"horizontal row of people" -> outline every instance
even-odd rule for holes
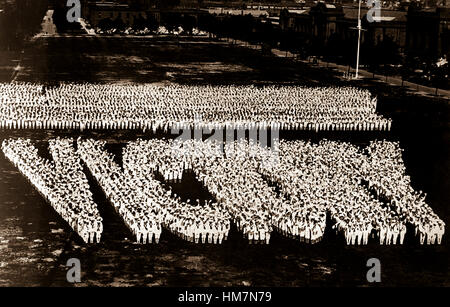
[[[251,129],[310,130],[316,131],[325,130],[391,130],[391,120],[376,114],[377,100],[369,91],[352,87],[248,86],[238,86],[234,85],[218,86],[168,85],[164,86],[148,85],[88,84],[69,84],[63,83],[58,86],[50,87],[29,83],[2,83],[0,87],[0,128],[13,129],[117,129],[163,130],[168,131],[175,129]]]

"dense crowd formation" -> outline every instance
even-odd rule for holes
[[[302,224],[315,225],[320,233],[324,232],[327,209],[335,223],[333,228],[344,233],[347,244],[367,244],[372,231],[377,232],[380,239],[380,244],[384,243],[384,231],[390,234],[386,240],[387,244],[403,243],[406,228],[400,219],[380,201],[375,197],[361,184],[361,180],[365,175],[361,170],[367,158],[356,147],[348,143],[340,142],[322,141],[317,144],[301,141],[287,142],[281,141],[280,146],[280,152],[279,163],[271,164],[266,163],[261,170],[270,180],[278,184],[282,192],[297,203],[299,208],[304,208],[301,216]],[[292,220],[289,226],[294,225]],[[369,170],[372,165],[368,165]],[[297,219],[300,214],[296,214]]]
[[[52,87],[29,83],[9,83],[0,85],[0,128],[13,129],[118,129],[162,130],[169,131],[174,128],[257,129],[302,130],[320,131],[321,130],[378,131],[391,129],[391,120],[376,114],[377,100],[369,91],[352,87],[326,87],[270,86],[261,87],[249,86],[213,86],[167,85],[163,87],[154,85],[80,84],[62,84]]]
[[[343,142],[322,141],[317,144],[300,141],[281,141],[277,151],[246,142],[235,142],[225,145],[223,153],[218,143],[193,140],[182,142],[151,141],[139,142],[143,147],[152,147],[170,178],[183,173],[183,169],[192,168],[197,177],[229,213],[244,235],[249,241],[269,240],[272,226],[285,235],[313,243],[320,241],[325,231],[327,210],[335,223],[332,228],[344,233],[347,244],[368,244],[369,238],[376,235],[380,244],[403,244],[407,230],[406,223],[414,225],[421,244],[440,244],[445,230],[445,224],[424,201],[425,196],[412,188],[401,157],[401,150],[397,142],[373,142],[363,151],[351,144]]]
[[[403,161],[402,155],[402,151],[398,144],[384,141],[374,142],[367,148],[369,156],[369,166],[366,170],[366,178],[369,188],[374,190],[379,195],[383,195],[390,203],[391,208],[397,213],[400,218],[412,224],[415,228],[415,233],[419,235],[420,243],[434,244],[436,243],[441,244],[442,237],[445,232],[445,224],[433,211],[425,202],[426,194],[421,191],[417,192],[412,188],[410,177],[406,175],[406,168]]]
[[[30,140],[20,139],[15,140],[5,140],[2,144],[2,149],[5,155],[37,189],[49,202],[65,221],[67,221],[73,230],[77,232],[86,243],[100,242],[101,236],[103,229],[102,219],[94,202],[86,176],[83,172],[80,159],[73,146],[73,140],[69,139],[55,139],[49,141],[49,146],[50,152],[53,158],[51,162],[43,158],[38,155],[38,149],[34,147]]]
[[[189,148],[183,155],[190,155],[190,162],[186,165],[191,166],[197,177],[218,201],[231,215],[238,228],[249,241],[257,243],[262,242],[268,244],[272,230],[271,214],[271,208],[276,207],[281,204],[281,200],[277,198],[274,189],[265,184],[262,177],[255,170],[255,160],[249,159],[243,148],[234,148],[244,143],[233,143],[225,145],[225,155],[221,154],[219,146],[206,142],[191,140],[192,144],[178,147],[176,143],[172,149],[178,150],[185,148]]]
[[[115,163],[113,157],[104,148],[104,142],[91,140],[78,140],[80,154],[112,203],[136,237],[137,242],[150,243],[155,239],[158,244],[161,231],[161,224],[175,234],[189,241],[197,243],[221,243],[228,235],[230,224],[230,218],[226,211],[222,210],[214,203],[209,202],[203,205],[198,203],[182,202],[180,198],[162,185],[155,177],[153,172],[160,162],[154,151],[143,151],[137,146],[128,146],[124,154],[124,169]]]
[[[94,240],[89,234],[100,219],[92,201],[86,179],[81,170],[79,154],[129,228],[135,235],[138,242],[158,242],[162,226],[184,239],[198,243],[220,243],[227,238],[232,220],[248,241],[269,243],[273,229],[286,236],[309,243],[316,243],[324,237],[328,214],[336,231],[344,234],[347,244],[364,245],[375,237],[378,244],[404,244],[408,224],[415,228],[420,244],[441,244],[446,225],[427,204],[425,193],[414,191],[402,160],[402,151],[397,142],[375,141],[363,149],[349,143],[323,140],[318,143],[299,141],[277,141],[274,148],[263,147],[250,141],[241,140],[223,144],[213,141],[188,140],[188,141],[156,139],[131,141],[123,150],[123,167],[119,166],[105,149],[105,141],[78,139],[78,155],[71,141],[58,139],[50,141],[50,150],[55,161],[50,163],[39,157],[29,140],[12,140],[3,142],[3,151],[47,198],[59,213],[88,241]],[[157,178],[157,173],[163,174],[166,180],[181,178],[185,170],[192,170],[197,178],[214,197],[215,201],[183,201]]]

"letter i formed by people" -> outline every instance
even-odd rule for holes
[[[367,262],[366,266],[370,268],[367,273],[366,275],[367,281],[371,283],[376,282],[378,283],[381,282],[381,267],[380,260],[377,258],[370,258]]]
[[[67,281],[70,283],[80,283],[81,281],[81,267],[80,260],[76,258],[71,258],[67,261],[66,266],[70,268],[66,275]]]

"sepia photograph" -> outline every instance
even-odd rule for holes
[[[295,294],[299,288],[388,287],[450,287],[448,225],[450,217],[450,85],[448,60],[450,55],[450,0],[93,0],[0,0],[0,287],[145,288],[158,297],[158,289],[170,288],[169,301],[181,303],[271,303],[283,297],[280,288]]]

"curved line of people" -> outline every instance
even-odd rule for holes
[[[197,177],[215,198],[230,214],[234,222],[247,240],[252,243],[269,243],[271,234],[273,228],[285,235],[310,243],[321,241],[325,227],[325,214],[315,214],[311,208],[304,203],[278,194],[275,187],[269,185],[258,170],[262,155],[270,160],[272,154],[270,150],[240,142],[227,143],[224,147],[218,142],[204,142],[196,140],[181,141],[177,140],[162,141],[158,140],[143,141],[137,140],[141,146],[153,147],[155,157],[150,160],[159,161],[160,166],[170,162],[170,166],[164,166],[166,170],[179,173],[181,167],[193,170]],[[294,225],[290,224],[295,219]],[[143,164],[148,162],[143,160]]]
[[[368,90],[351,87],[247,86],[227,85],[217,86],[168,85],[163,87],[154,85],[81,84],[62,83],[58,86],[51,87],[30,83],[1,83],[0,88],[0,128],[13,129],[128,129],[152,130],[191,129],[195,126],[200,129],[265,129],[269,128],[281,130],[350,130],[391,130],[391,120],[376,114],[377,100]]]
[[[82,168],[80,159],[75,150],[72,139],[62,139],[58,138],[49,140],[49,149],[54,161],[49,161],[43,158],[38,155],[38,150],[29,139],[14,139],[4,140],[2,144],[2,149],[5,155],[36,188],[49,202],[55,210],[80,236],[87,243],[100,242],[103,229],[102,219],[90,191],[88,182]]]
[[[246,141],[227,143],[223,150],[218,143],[195,140],[181,141],[146,141],[147,145],[155,148],[153,161],[159,158],[161,164],[172,164],[165,169],[182,173],[181,166],[185,169],[192,168],[199,180],[229,212],[234,221],[243,232],[245,237],[252,241],[270,238],[271,227],[274,227],[285,235],[313,243],[321,240],[325,230],[327,210],[335,223],[332,228],[344,233],[347,244],[367,244],[371,236],[377,236],[380,244],[403,244],[407,232],[406,223],[414,224],[422,245],[426,239],[428,244],[440,244],[445,230],[445,224],[425,202],[423,196],[412,199],[407,195],[418,195],[411,186],[402,160],[398,158],[392,148],[399,148],[398,143],[386,142],[373,142],[365,149],[366,153],[350,143],[323,140],[317,144],[301,141],[280,141],[277,153]],[[383,178],[379,175],[390,176],[388,183],[389,190],[380,190],[378,195],[371,193],[371,188],[379,186]],[[370,152],[373,146],[378,146],[379,152],[384,154],[383,158]],[[268,183],[278,185],[280,192],[279,196]],[[368,188],[364,184],[368,179],[371,183]],[[398,186],[392,182],[404,182]],[[386,195],[386,199],[381,199],[379,195]],[[403,190],[410,191],[406,195]]]
[[[166,199],[158,199],[150,198],[154,204],[162,209],[164,217],[163,221],[163,225],[174,233],[186,240],[197,243],[211,243],[220,244],[225,240],[227,240],[230,227],[230,217],[227,211],[223,210],[218,204],[210,200],[205,201],[203,205],[198,199],[194,202],[189,199],[185,202],[177,195],[171,192],[171,189],[169,185]],[[155,173],[165,174],[165,180],[177,179],[177,176],[172,176],[169,174],[180,174],[180,179],[183,170],[182,165],[178,164],[168,169],[167,156],[167,146],[164,148],[158,145],[166,141],[162,140],[154,140],[150,142],[140,140],[130,143],[123,150],[124,171],[145,182],[151,181],[161,190],[167,191],[156,178]]]

